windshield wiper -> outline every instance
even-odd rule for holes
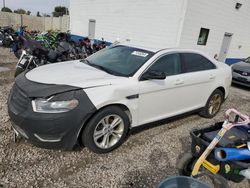
[[[85,63],[90,66],[94,67],[107,73],[118,76],[125,76],[121,74],[107,68],[100,65],[94,64],[89,62],[89,60],[85,59],[80,61],[84,63]]]
[[[98,69],[106,72],[107,73],[118,76],[122,76],[122,75],[114,71],[100,65],[92,64],[89,65],[92,66]]]

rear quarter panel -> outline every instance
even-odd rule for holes
[[[215,88],[222,87],[225,89],[225,96],[223,97],[227,98],[229,93],[230,85],[231,87],[232,77],[232,72],[231,67],[224,63],[220,62],[216,62],[215,64],[217,67],[217,73],[216,77]]]

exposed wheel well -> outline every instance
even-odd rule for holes
[[[225,89],[223,87],[217,87],[219,88],[215,88],[219,90],[223,93],[223,99],[225,99]]]
[[[93,116],[101,110],[108,107],[113,106],[117,106],[121,108],[123,111],[124,109],[124,111],[128,116],[131,123],[132,119],[132,116],[130,111],[126,105],[118,103],[113,103],[115,104],[110,104],[102,107],[96,111],[89,119],[91,119],[92,116]]]
[[[130,123],[131,125],[132,120],[132,116],[130,111],[127,106],[123,104],[118,103],[116,104],[111,104],[104,106],[103,107],[99,109],[94,113],[86,120],[82,126],[80,131],[77,137],[77,139],[80,144],[80,145],[84,145],[83,144],[80,138],[80,137],[86,125],[95,114],[96,114],[101,110],[108,107],[113,106],[117,106],[121,108],[126,113],[129,118]]]

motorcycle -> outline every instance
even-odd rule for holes
[[[7,26],[8,27],[1,27],[0,30],[0,45],[4,47],[9,47],[13,44],[15,40],[15,36],[14,31],[11,27]]]
[[[22,72],[36,68],[36,67],[51,63],[55,63],[70,60],[74,60],[79,59],[77,51],[69,42],[63,41],[59,43],[55,49],[47,49],[44,47],[37,41],[29,39],[25,41],[25,46],[20,57],[16,67],[15,77],[22,73]]]
[[[30,39],[26,39],[24,42],[24,47],[21,52],[21,54],[16,66],[15,77],[19,75],[21,73],[27,70],[30,70],[37,67],[42,65],[47,64],[47,62],[48,50],[43,47],[40,43],[34,40]]]
[[[25,45],[26,41],[30,41],[31,40],[39,42],[44,48],[48,49],[48,50],[57,48],[58,43],[64,41],[65,41],[69,42],[68,37],[69,39],[68,33],[67,33],[47,32],[38,34],[33,32],[33,36],[32,34],[25,31],[21,31],[23,32],[19,32],[18,36],[17,36],[13,45],[12,46],[12,50],[17,58],[20,58],[22,51],[25,47]]]

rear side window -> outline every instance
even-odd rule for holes
[[[182,53],[181,56],[182,56],[182,60],[184,63],[185,68],[185,72],[193,72],[207,70],[214,69],[216,68],[214,64],[206,58],[199,54],[189,53]]]
[[[179,74],[181,73],[181,69],[180,56],[179,54],[168,54],[170,55],[166,55],[157,60],[149,69],[150,70],[163,72],[168,76]]]

